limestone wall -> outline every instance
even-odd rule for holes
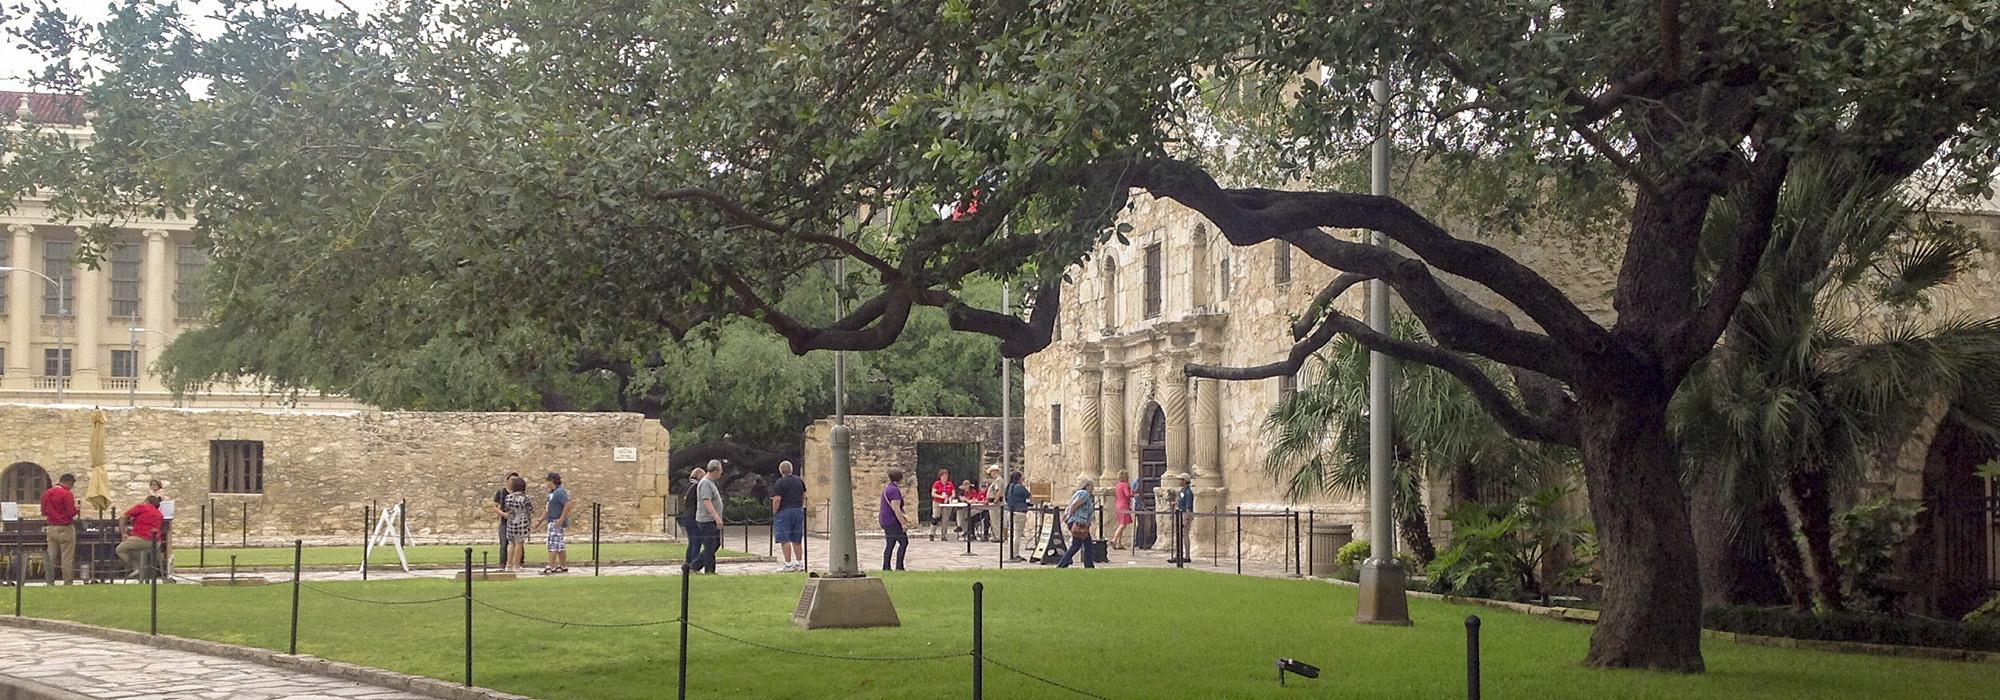
[[[877,518],[878,497],[891,467],[904,469],[903,488],[911,514],[916,514],[917,498],[928,498],[929,477],[916,461],[918,443],[981,443],[982,449],[981,465],[1001,463],[1002,419],[995,417],[936,417],[846,416],[845,420],[850,432],[850,462],[856,530],[880,530]],[[806,428],[800,476],[808,483],[808,518],[814,531],[823,533],[828,527],[825,505],[831,501],[831,419],[821,419]],[[1022,459],[1021,419],[1015,417],[1011,433],[1016,464]]]
[[[362,530],[362,505],[407,500],[414,534],[492,534],[486,508],[502,474],[517,470],[529,479],[531,496],[545,496],[539,477],[549,471],[561,472],[575,503],[601,502],[605,529],[610,532],[658,531],[670,439],[664,427],[637,414],[569,413],[298,412],[151,408],[105,408],[107,469],[113,501],[120,510],[144,497],[149,479],[162,479],[189,523],[210,497],[216,502],[223,532],[234,534],[241,526],[239,515],[248,507],[250,535],[350,535]],[[87,482],[91,409],[0,404],[0,466],[25,461],[42,465],[52,478],[69,471]],[[210,440],[256,440],[264,442],[264,491],[257,495],[209,494],[209,444]],[[614,448],[634,448],[634,462],[615,459]]]

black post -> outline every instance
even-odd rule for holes
[[[1187,530],[1182,528],[1182,522],[1185,514],[1177,508],[1174,512],[1173,522],[1175,529],[1175,541],[1176,553],[1174,557],[1176,568],[1184,568],[1191,554],[1191,550],[1186,535]]]
[[[972,587],[973,595],[973,614],[972,619],[973,633],[972,656],[972,697],[976,700],[982,700],[983,696],[983,582],[975,582]]]
[[[1212,541],[1216,546],[1211,547],[1212,567],[1219,567],[1219,531],[1220,517],[1221,513],[1217,512],[1212,519],[1211,532],[1211,537]]]
[[[234,586],[236,582],[237,560],[237,555],[234,554],[230,555],[229,572],[229,580],[231,585]]]
[[[1235,536],[1236,542],[1235,546],[1236,572],[1239,576],[1242,572],[1242,517],[1241,506],[1237,506],[1235,510]]]
[[[14,610],[14,617],[22,617],[22,598],[25,585],[25,577],[26,565],[24,543],[17,541],[16,551],[13,561],[17,575],[15,585],[16,592]]]
[[[746,518],[741,528],[742,532],[743,546],[742,551],[747,554],[753,551],[749,549],[748,529],[750,525],[754,521]]]
[[[1295,578],[1304,576],[1300,553],[1300,542],[1301,536],[1297,512],[1292,511],[1290,521],[1292,532],[1293,545],[1292,552],[1292,561]]]
[[[473,686],[473,585],[472,556],[473,548],[468,546],[464,550],[465,596],[465,685],[469,687]]]
[[[199,516],[198,553],[198,568],[205,568],[205,550],[208,539],[208,523],[209,513],[206,505],[201,505]]]
[[[299,626],[299,612],[302,569],[302,540],[295,539],[294,575],[292,596],[290,641],[288,649],[289,654],[296,655]]]
[[[248,501],[244,501],[241,505],[241,536],[240,546],[247,547],[247,527]]]
[[[216,506],[214,498],[210,498],[208,501],[206,512],[211,521],[207,530],[211,545],[216,544],[215,539],[219,537],[219,523],[220,513]]]
[[[1480,618],[1475,615],[1470,615],[1465,619],[1467,651],[1467,694],[1468,700],[1479,700],[1481,693],[1479,640]]]
[[[681,595],[678,665],[678,699],[685,700],[687,696],[687,658],[689,614],[690,581],[694,570],[683,568],[681,575],[682,582]]]
[[[593,565],[593,576],[601,576],[600,536],[601,532],[600,518],[601,514],[601,503],[592,502],[592,523],[591,532],[592,536],[591,549]]]
[[[1307,561],[1306,570],[1315,570],[1314,564],[1315,548],[1312,541],[1308,541],[1306,549],[1306,555]],[[1306,536],[1310,537],[1316,526],[1316,510],[1309,509],[1307,513],[1308,519]]]
[[[994,511],[1001,516],[998,520],[1002,526],[1002,534],[999,539],[999,545],[996,555],[999,569],[1004,570],[1008,543],[1011,539],[1011,510],[1003,506]]]
[[[399,499],[397,524],[398,530],[398,542],[399,546],[408,547],[407,536],[407,503],[406,499]]]
[[[150,595],[149,634],[157,635],[158,601],[157,591],[158,577],[152,570],[158,557],[158,545],[156,540],[148,551],[149,557],[143,561],[142,566],[148,576]]]
[[[361,574],[364,582],[369,579],[369,538],[372,531],[373,502],[364,506],[363,554]]]

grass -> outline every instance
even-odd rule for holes
[[[1464,695],[1464,616],[1482,617],[1485,691],[1496,698],[1987,698],[2000,684],[2000,667],[1967,663],[1833,654],[1705,641],[1708,674],[1692,675],[1585,669],[1580,664],[1591,628],[1484,608],[1412,599],[1413,628],[1351,625],[1355,589],[1310,581],[1267,579],[1170,570],[1011,570],[889,574],[886,579],[904,624],[896,629],[798,631],[787,622],[803,579],[791,574],[694,578],[692,621],[756,642],[812,652],[858,655],[923,655],[970,650],[970,584],[984,581],[988,657],[1110,697],[1451,697]],[[475,680],[481,685],[538,697],[604,699],[669,697],[675,682],[677,625],[611,630],[552,626],[477,608]],[[928,661],[856,662],[797,656],[760,649],[692,630],[689,644],[691,696],[938,698],[969,694],[970,657]],[[383,606],[349,602],[308,590],[302,602],[301,652],[446,679],[462,677],[463,603],[456,599],[427,605]],[[675,577],[607,577],[478,584],[475,599],[514,610],[571,621],[617,623],[675,618],[681,581]],[[286,646],[290,587],[276,585],[253,588],[161,587],[161,632],[275,649]],[[146,589],[137,585],[28,589],[26,614],[141,630],[147,626]],[[404,601],[452,595],[460,585],[443,579],[314,584],[345,595]],[[989,665],[985,675],[991,697],[1062,697],[1062,692]],[[1321,679],[1276,686],[1273,658],[1295,657],[1323,668]]]
[[[293,550],[289,547],[210,547],[206,552],[204,570],[227,570],[232,555],[236,556],[239,569],[289,569],[293,561]],[[605,543],[600,545],[600,554],[605,561],[678,561],[684,556],[684,544],[669,542]],[[351,546],[309,546],[304,548],[301,559],[304,566],[360,566],[363,547]],[[414,545],[403,548],[410,564],[463,564],[464,545]],[[502,559],[496,544],[474,545],[473,560],[475,567],[488,560],[496,569]],[[378,546],[369,557],[371,567],[393,568],[397,561],[394,548]],[[183,546],[174,553],[176,568],[182,570],[197,569],[198,555],[196,548]],[[588,565],[591,549],[587,541],[570,541],[568,548],[572,570],[580,562]],[[528,543],[524,551],[524,564],[538,566],[546,560],[547,552],[541,542]],[[718,555],[722,558],[751,556],[724,548]]]

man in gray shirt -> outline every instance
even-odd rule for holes
[[[710,460],[703,477],[695,486],[697,491],[694,518],[699,532],[691,544],[698,549],[688,555],[687,567],[690,572],[716,573],[716,558],[723,536],[723,503],[718,482],[724,464],[719,460]]]

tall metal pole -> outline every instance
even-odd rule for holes
[[[58,293],[58,325],[59,329],[58,366],[61,373],[56,379],[57,384],[58,404],[66,403],[66,390],[72,371],[72,364],[70,360],[67,339],[69,328],[68,320],[69,310],[67,283],[69,275],[65,274],[62,278],[56,280]]]
[[[1003,355],[1001,359],[1002,401],[1001,411],[1002,415],[1001,432],[1002,478],[1012,470],[1011,451],[1011,360]],[[1001,291],[1000,311],[1002,315],[1010,314],[1010,285],[1004,282]]]
[[[1356,623],[1410,625],[1403,572],[1395,556],[1395,544],[1391,513],[1393,453],[1391,374],[1390,357],[1378,352],[1370,352],[1369,380],[1370,480],[1369,484],[1370,556],[1362,566]],[[1388,119],[1388,84],[1386,73],[1372,84],[1377,111],[1376,136],[1371,148],[1371,195],[1387,196],[1389,192],[1390,137]],[[1368,283],[1367,324],[1373,331],[1390,334],[1389,287],[1379,278]],[[1379,230],[1370,233],[1374,245],[1387,248],[1390,240]]]
[[[136,407],[136,389],[138,373],[137,368],[138,364],[139,336],[140,328],[135,325],[130,328],[130,356],[134,365],[133,377],[128,385],[128,407]]]
[[[830,436],[832,489],[830,510],[829,577],[850,578],[861,576],[856,554],[855,523],[853,508],[853,488],[850,460],[850,432],[844,421],[846,352],[838,350],[835,355],[835,417]],[[844,259],[835,259],[836,318],[845,316],[844,289]],[[863,224],[857,215],[857,230]]]

